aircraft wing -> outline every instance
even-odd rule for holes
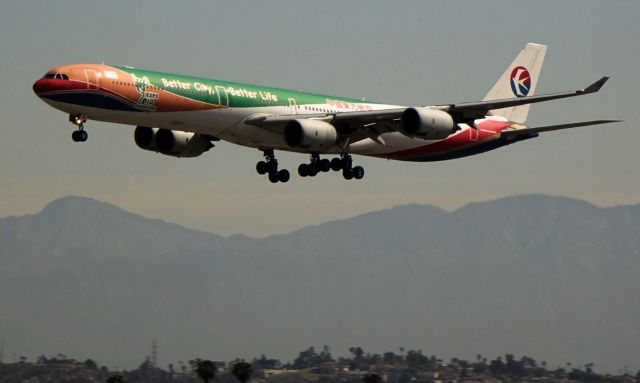
[[[564,98],[584,95],[598,92],[604,85],[608,81],[609,77],[605,76],[583,89],[572,91],[524,97],[520,97],[496,100],[490,100],[475,102],[435,106],[434,108],[440,109],[454,115],[458,114],[468,118],[475,117],[484,117],[488,111],[521,105],[541,102]]]
[[[594,120],[592,121],[588,121],[555,125],[544,126],[538,127],[528,128],[530,127],[525,128],[510,130],[506,130],[501,133],[501,136],[508,138],[535,133],[565,129],[578,127],[595,125],[611,123],[620,122],[623,120]]]
[[[284,125],[289,121],[297,119],[316,119],[325,121],[332,124],[343,135],[349,136],[352,143],[365,138],[370,138],[378,142],[378,136],[384,133],[398,131],[401,115],[408,108],[395,108],[380,110],[347,112],[329,113],[278,115],[257,115],[248,118],[245,122],[252,125],[257,126],[276,133],[284,132]],[[427,108],[438,109],[449,113],[458,121],[485,117],[491,110],[578,96],[594,93],[599,91],[609,78],[605,76],[583,89],[572,91],[514,98],[444,105],[426,106]],[[585,125],[566,126],[558,125],[553,129],[549,127],[543,127],[547,130],[553,130]],[[611,120],[604,120],[600,122],[590,122],[587,126],[599,123],[618,122]],[[515,130],[508,133],[517,135]]]

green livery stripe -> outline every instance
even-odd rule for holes
[[[254,107],[277,106],[288,106],[294,103],[298,105],[313,104],[325,104],[328,100],[363,104],[362,100],[295,91],[291,90],[226,81],[144,70],[117,66],[115,68],[140,78],[146,77],[152,85],[169,92],[194,100],[211,104],[233,107]],[[367,104],[376,103],[366,100]]]

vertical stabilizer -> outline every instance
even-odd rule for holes
[[[541,71],[547,47],[546,45],[528,43],[494,85],[483,100],[491,100],[506,99],[516,97],[524,97],[534,95]],[[530,106],[529,104],[490,111],[490,115],[501,116],[515,123],[523,123],[526,121]]]

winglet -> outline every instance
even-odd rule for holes
[[[584,93],[594,93],[599,91],[609,79],[609,78],[610,77],[607,76],[603,77],[586,88],[581,91]]]

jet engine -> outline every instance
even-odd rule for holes
[[[134,139],[138,147],[145,150],[154,151],[170,156],[177,157],[196,157],[209,150],[213,145],[209,136],[196,133],[138,126],[134,132]]]
[[[288,122],[285,127],[284,136],[286,142],[290,147],[307,149],[311,151],[323,151],[328,149],[335,145],[337,140],[338,134],[334,126],[324,121],[309,119],[298,119]]]
[[[409,108],[402,112],[400,128],[401,133],[411,137],[415,136],[426,139],[441,139],[446,137],[455,131],[456,125],[451,115],[445,112],[440,110],[421,107]]]

